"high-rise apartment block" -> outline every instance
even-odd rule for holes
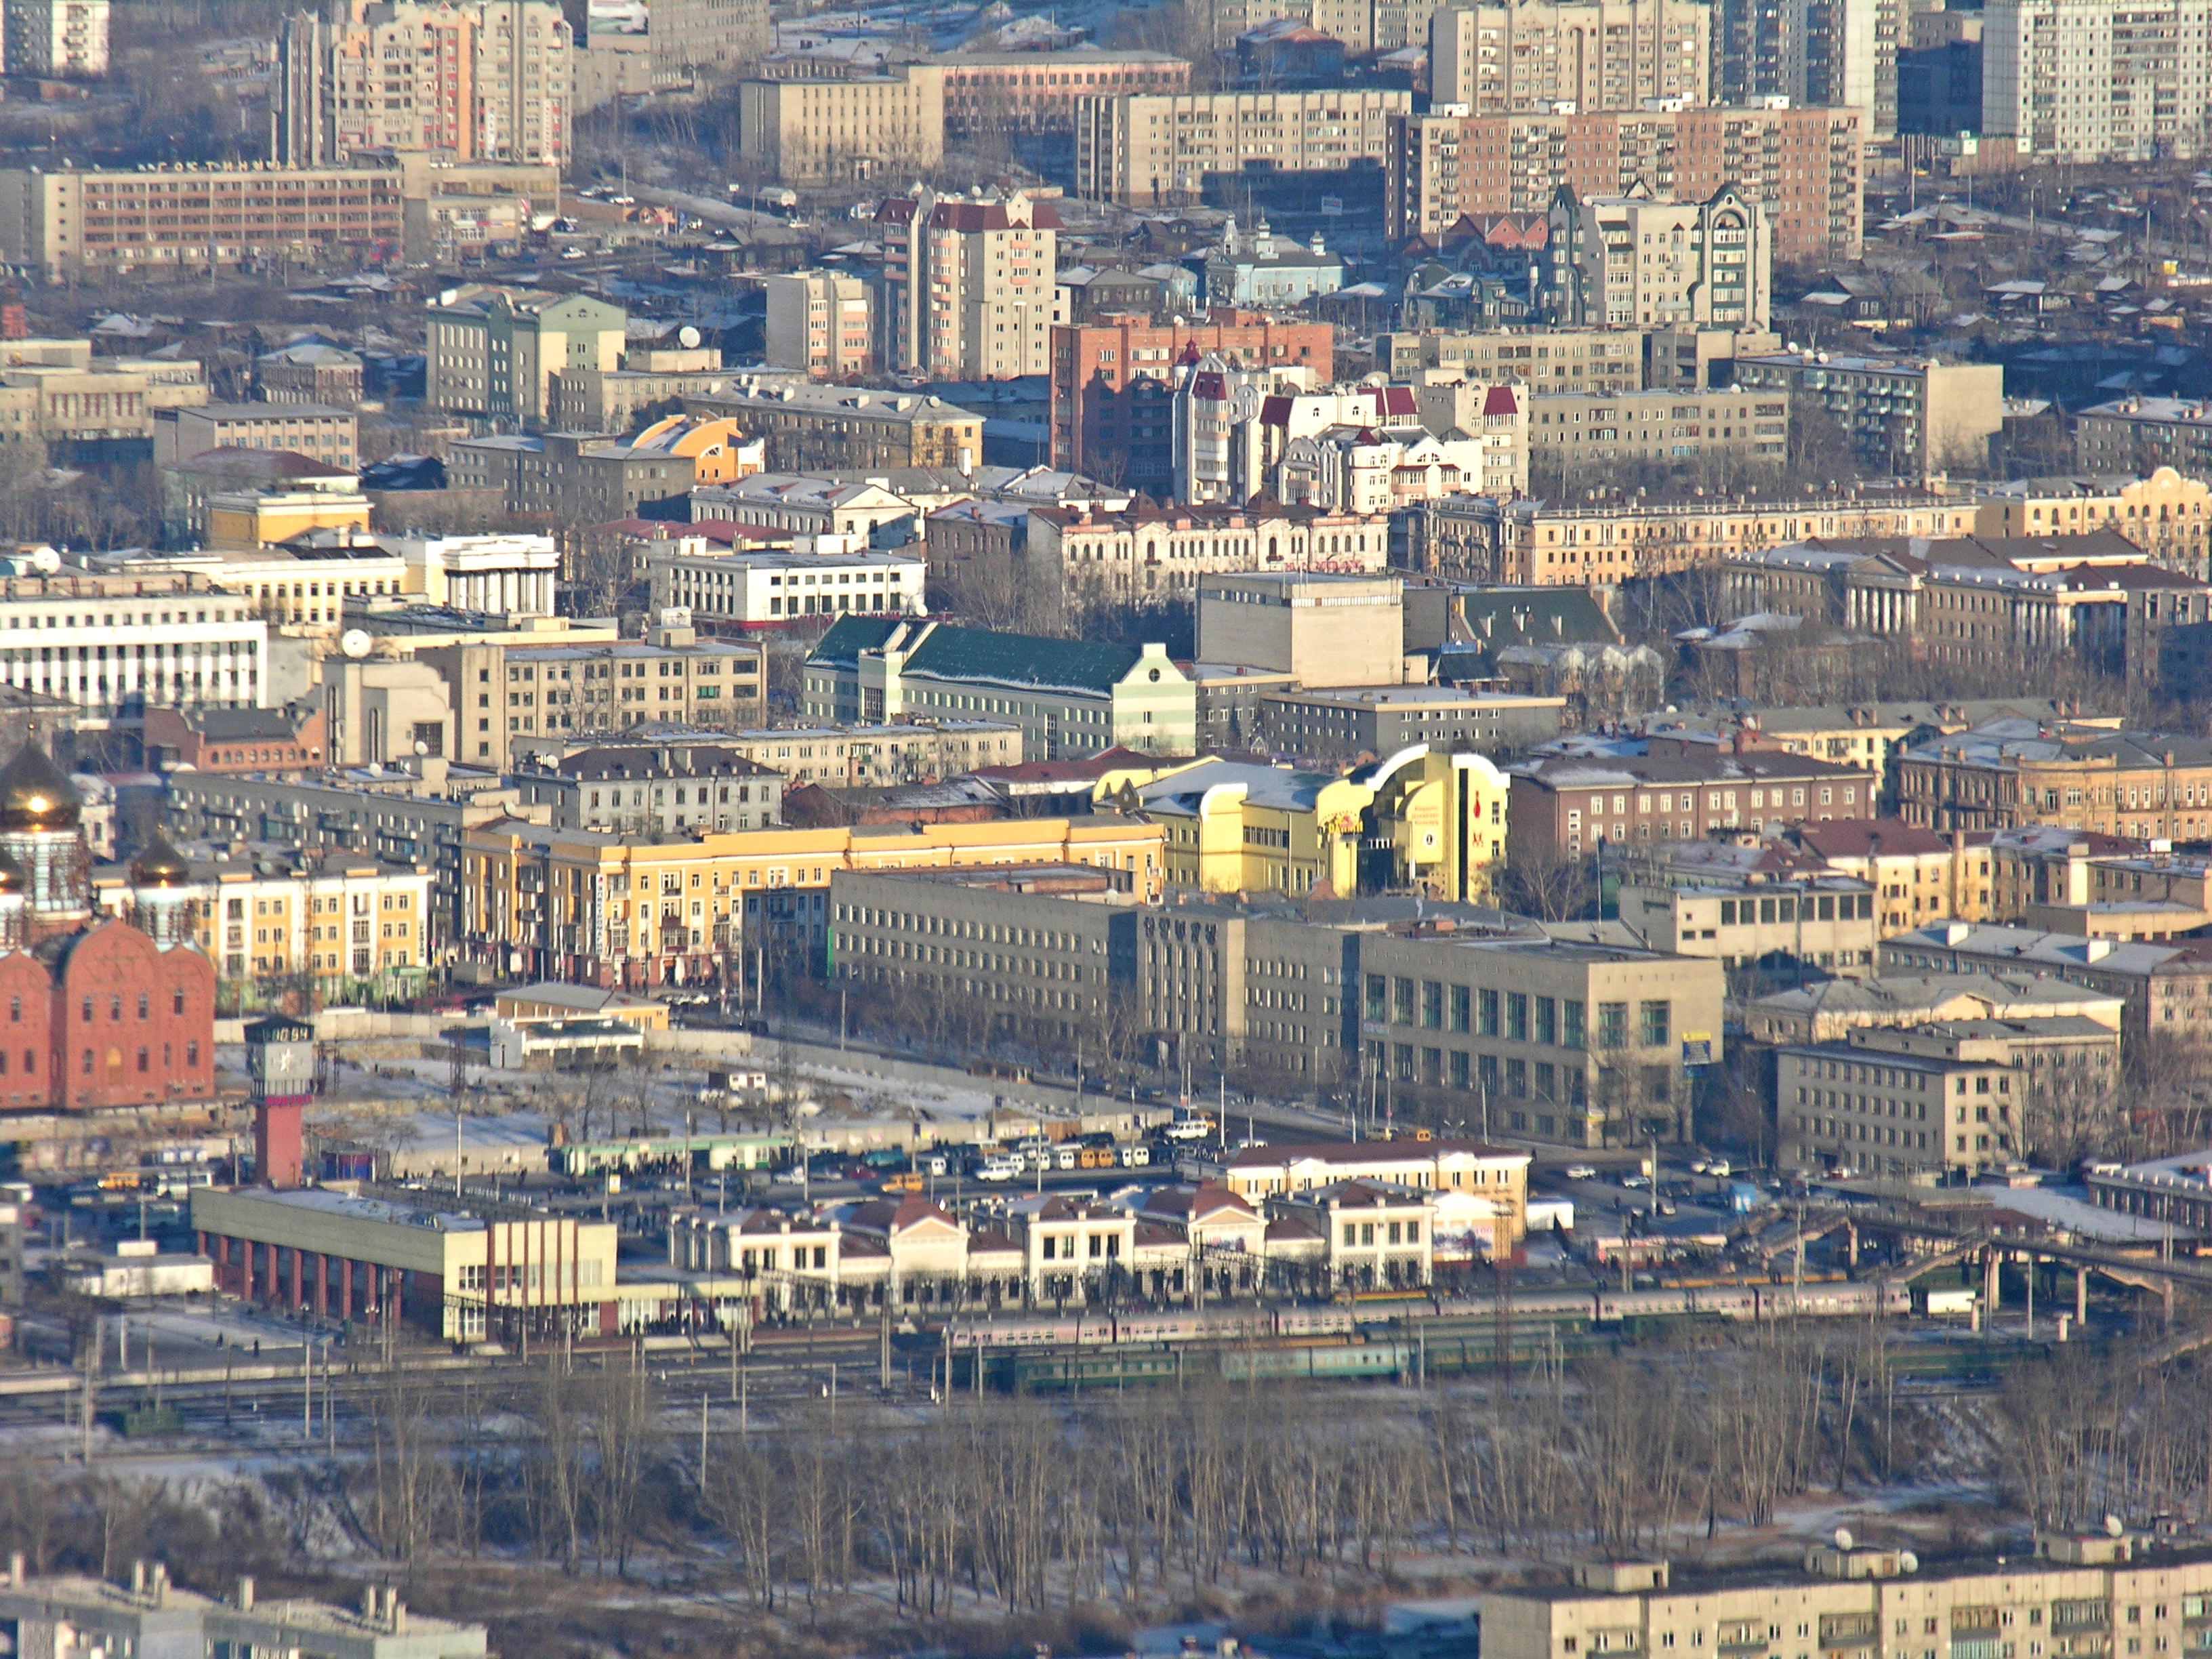
[[[1983,40],[1983,135],[2015,138],[2022,154],[2064,161],[2144,161],[2171,155],[2202,155],[2207,150],[2206,122],[2212,115],[2212,62],[2204,46],[2212,15],[2203,0],[2154,0],[2148,5],[2116,5],[2112,0],[1992,0],[1985,15]]]
[[[304,11],[287,18],[279,31],[271,104],[274,155],[287,165],[325,165],[365,150],[441,151],[462,161],[489,159],[558,163],[567,160],[573,65],[571,30],[559,6],[546,0],[482,0],[462,5],[350,0],[332,17]]]
[[[1334,89],[1297,92],[1242,92],[1087,98],[1079,103],[1076,124],[1077,193],[1136,206],[1198,203],[1208,173],[1331,172],[1382,165],[1389,152],[1391,124],[1411,114],[1411,92],[1391,89]]]
[[[0,12],[0,39],[3,39],[6,74],[46,79],[93,79],[105,77],[109,69],[110,0],[8,0]]]
[[[1018,191],[1004,198],[944,197],[925,190],[883,202],[876,220],[884,251],[884,356],[887,367],[948,379],[1004,379],[1050,372],[1050,329],[1058,321],[1057,234],[1061,222],[1054,208]]]
[[[1641,109],[1647,100],[1674,100],[1695,106],[1707,101],[1711,78],[1710,46],[1711,6],[1702,0],[1517,0],[1513,3],[1484,3],[1437,11],[1429,25],[1433,106],[1455,106],[1475,115],[1548,111],[1565,102],[1582,112]]]
[[[738,82],[739,161],[767,177],[793,184],[867,177],[886,171],[933,170],[944,158],[944,69],[935,64],[908,64],[884,76],[793,80],[750,80]]]
[[[1440,238],[1463,217],[1547,211],[1556,189],[1565,185],[1583,198],[1626,195],[1640,185],[1657,195],[1700,201],[1732,185],[1760,206],[1771,233],[1774,257],[1784,260],[1855,260],[1862,245],[1863,161],[1869,117],[1857,109],[1764,107],[1648,110],[1576,114],[1413,116],[1393,122],[1387,219],[1394,235]]]
[[[564,370],[613,370],[620,366],[625,341],[627,316],[622,309],[584,295],[492,289],[433,310],[428,319],[425,402],[431,408],[542,424],[550,406],[551,376]]]
[[[1573,327],[1677,327],[1708,325],[1739,329],[1765,328],[1771,307],[1772,240],[1762,209],[1740,189],[1725,185],[1706,201],[1661,201],[1644,194],[1582,199],[1568,186],[1554,196],[1545,253],[1549,309],[1556,320]]]
[[[847,272],[818,270],[775,275],[766,278],[765,361],[772,367],[804,369],[814,379],[833,380],[875,371],[877,365],[874,311],[871,287],[860,277]]]
[[[1897,0],[1797,0],[1778,7],[1768,0],[1716,0],[1713,9],[1713,82],[1716,102],[1748,105],[1779,96],[1796,106],[1853,107],[1869,115],[1872,137],[1891,137],[1897,131],[1897,58],[1906,8]]]

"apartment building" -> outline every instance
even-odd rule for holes
[[[944,69],[936,64],[905,64],[883,76],[842,78],[742,81],[738,85],[738,159],[769,178],[787,184],[860,179],[907,171],[933,172],[942,161],[945,134]]]
[[[1646,7],[1625,0],[1540,0],[1534,4],[1484,3],[1437,9],[1429,23],[1431,105],[1457,106],[1474,114],[1507,114],[1570,106],[1580,112],[1643,110],[1647,100],[1704,105],[1711,84],[1711,6],[1690,0],[1665,0]]]
[[[1532,398],[1528,436],[1531,462],[1571,467],[1607,461],[1672,461],[1701,457],[1729,456],[1780,465],[1786,458],[1790,405],[1785,394],[1736,388],[1706,392],[1659,390],[1610,394],[1577,392]]]
[[[998,380],[1049,373],[1052,327],[1066,320],[1056,278],[1059,216],[1054,205],[1017,191],[1005,196],[945,196],[920,190],[884,201],[875,217],[883,248],[883,356],[887,366],[939,379]]]
[[[348,0],[328,14],[295,12],[280,24],[272,90],[273,155],[283,165],[324,167],[371,151],[440,151],[459,161],[491,160],[560,165],[568,161],[574,68],[572,30],[559,5],[541,0],[431,5],[414,0]]]
[[[1504,329],[1465,333],[1435,331],[1382,331],[1375,337],[1373,353],[1376,368],[1395,380],[1420,384],[1455,371],[1470,385],[1522,381],[1538,392],[1567,390],[1607,392],[1635,392],[1644,389],[1647,333],[1635,329],[1547,327],[1541,329]]]
[[[172,465],[216,448],[289,451],[344,471],[353,471],[357,463],[357,416],[353,410],[311,404],[228,403],[158,410],[153,419],[154,457],[156,465]]]
[[[436,669],[451,690],[454,706],[457,758],[494,770],[505,770],[517,738],[619,732],[651,721],[737,727],[759,724],[765,713],[762,654],[757,647],[699,638],[689,624],[662,623],[650,628],[643,640],[598,644],[466,643],[417,649],[416,658]]]
[[[1985,137],[2014,138],[2021,152],[2068,162],[2136,162],[2165,155],[2191,156],[2203,154],[2205,124],[2212,113],[2212,88],[2200,56],[2189,43],[2199,38],[2205,19],[2195,0],[2158,0],[2148,6],[2119,6],[2108,0],[1993,0],[1984,20],[1982,45],[1983,93],[1980,131]]]
[[[1929,974],[2040,973],[2124,1000],[2119,1029],[2124,1046],[2142,1042],[2154,1033],[2191,1046],[2212,1042],[2212,956],[2200,941],[2120,941],[1999,923],[1940,922],[1884,941],[1880,949],[1884,974],[1905,971]]]
[[[647,17],[648,50],[657,69],[687,70],[699,66],[753,63],[769,50],[772,41],[769,8],[764,0],[662,0]]]
[[[954,720],[734,730],[651,729],[625,738],[550,737],[517,739],[511,748],[517,763],[543,769],[573,754],[642,746],[673,753],[688,744],[702,744],[769,769],[793,782],[817,782],[836,787],[866,787],[949,777],[984,767],[1018,766],[1023,759],[1021,727],[1008,721]]]
[[[1549,311],[1568,326],[1765,329],[1771,307],[1772,236],[1761,205],[1741,188],[1729,185],[1703,201],[1660,200],[1645,191],[1583,198],[1565,185],[1553,196],[1544,256]]]
[[[610,744],[552,757],[518,752],[512,775],[518,800],[524,808],[548,806],[553,828],[664,839],[708,829],[724,831],[772,827],[779,823],[786,780],[781,773],[745,757],[736,746],[695,741],[668,744],[641,741]]]
[[[1162,52],[1085,46],[1069,51],[1031,52],[962,51],[930,60],[943,71],[945,125],[955,135],[1000,132],[1065,132],[1074,127],[1078,105],[1085,97],[1182,94],[1189,89],[1191,66],[1188,60]]]
[[[11,0],[0,13],[0,37],[4,39],[4,67],[8,75],[37,79],[84,80],[106,78],[109,70],[110,0]]]
[[[453,441],[447,454],[449,479],[454,488],[501,490],[508,510],[568,524],[599,525],[665,513],[689,500],[696,488],[728,482],[759,471],[766,446],[746,436],[728,416],[697,419],[672,414],[626,440],[607,440],[567,433],[497,435]]]
[[[626,338],[626,313],[619,307],[582,295],[492,289],[433,308],[427,323],[425,403],[433,409],[512,420],[533,427],[545,423],[550,409],[550,376],[564,370],[614,370],[621,362]]]
[[[654,406],[719,395],[737,384],[737,375],[723,369],[719,349],[634,350],[623,354],[623,368],[609,370],[594,368],[556,369],[551,377],[548,426],[553,430],[585,433],[617,433],[636,428],[641,414]]]
[[[218,995],[260,1001],[269,980],[309,983],[328,1001],[344,1002],[367,996],[412,998],[425,990],[434,952],[444,944],[444,929],[434,908],[432,868],[428,863],[389,861],[356,853],[263,847],[250,858],[189,859],[187,877],[169,884],[191,903],[191,937],[218,972]],[[136,903],[130,872],[112,866],[93,874],[94,903],[102,911],[127,919]]]
[[[2104,529],[2128,538],[2160,565],[2201,578],[2212,578],[2212,485],[2161,464],[2141,477],[2130,472],[2047,477],[1975,485],[1976,532],[1978,535],[2017,538],[2081,535]]]
[[[1515,779],[1508,811],[1510,859],[1580,859],[1605,845],[1633,847],[1671,840],[1692,841],[1719,830],[1780,829],[1807,821],[1865,817],[1874,799],[1873,774],[1863,766],[1775,754],[1731,755],[1704,749],[1672,754],[1602,759],[1551,758],[1516,763],[1505,769]]]
[[[1899,811],[1907,821],[1937,831],[2009,829],[2034,823],[2136,839],[2195,840],[2212,832],[2212,741],[2184,734],[2041,726],[2027,721],[2002,720],[1973,731],[1939,738],[1907,750],[1897,763]]]
[[[1700,201],[1730,185],[1759,204],[1770,228],[1774,258],[1784,261],[1850,261],[1859,258],[1863,231],[1862,201],[1868,116],[1857,108],[1758,107],[1490,115],[1432,112],[1395,121],[1389,151],[1386,219],[1395,235],[1441,240],[1464,217],[1546,212],[1562,185],[1583,199],[1624,195],[1639,184],[1680,200]]]
[[[1849,106],[1870,117],[1869,135],[1877,140],[1892,138],[1899,129],[1899,49],[1907,44],[1910,11],[1891,0],[1814,0],[1792,7],[1761,6],[1753,0],[1717,0],[1713,8],[1714,102],[1746,106],[1786,99],[1794,106]]]
[[[1805,1552],[1803,1569],[1706,1574],[1674,1588],[1666,1561],[1577,1566],[1569,1583],[1485,1595],[1481,1615],[1488,1659],[1538,1659],[1576,1650],[1619,1648],[1632,1635],[1640,1652],[1657,1651],[1666,1635],[1702,1634],[1711,1647],[1764,1640],[1778,1650],[1790,1639],[1767,1636],[1769,1630],[1802,1631],[1808,1652],[1819,1640],[1857,1642],[1892,1659],[1906,1650],[2009,1640],[2002,1632],[2043,1630],[2053,1652],[2061,1640],[2078,1652],[2118,1649],[2117,1630],[2142,1631],[2123,1639],[2179,1649],[2212,1579],[2212,1559],[2191,1548],[2152,1550],[2136,1537],[2038,1534],[2033,1553],[1926,1565],[1899,1550],[1819,1544]]]
[[[1218,577],[1201,583],[1197,599],[1196,651],[1202,661],[1287,672],[1300,688],[1396,685],[1406,677],[1402,581],[1378,566],[1371,574],[1270,572]]]
[[[771,366],[805,370],[813,379],[835,380],[875,373],[878,364],[873,288],[857,276],[841,271],[810,270],[769,276],[762,281],[767,301],[764,361]]]
[[[303,261],[331,246],[397,246],[404,234],[402,177],[390,168],[320,167],[289,169],[241,164],[145,170],[0,170],[0,260],[33,270],[46,282],[125,274],[140,268],[227,269],[289,259]]]
[[[693,527],[713,538],[722,526],[732,526],[730,546],[756,545],[763,549],[796,547],[804,537],[819,551],[869,547],[890,527],[886,539],[904,545],[925,511],[921,504],[878,481],[851,482],[817,476],[766,471],[732,485],[700,488],[692,494]],[[644,557],[654,557],[659,546],[648,543]],[[672,544],[665,536],[659,545]]]
[[[1849,436],[1863,462],[1892,475],[1921,482],[1954,465],[1978,464],[2003,423],[2002,365],[1943,362],[1935,359],[1875,358],[1808,353],[1747,356],[1737,361],[1734,383],[1746,389],[1786,392],[1793,399],[1824,408]]]
[[[1964,535],[1973,520],[1971,503],[1904,491],[1843,497],[1706,499],[1662,501],[1620,501],[1583,506],[1542,501],[1499,501],[1483,496],[1448,497],[1425,506],[1418,568],[1485,581],[1524,586],[1611,585],[1642,572],[1678,570],[1735,559],[1802,538],[1923,538]]]
[[[686,538],[680,547],[696,542],[696,550],[653,556],[647,567],[653,607],[681,606],[695,622],[744,628],[782,628],[805,618],[860,613],[916,616],[926,614],[926,561],[917,554],[836,551],[817,545],[812,551],[708,553],[699,538]]]
[[[1234,92],[1086,98],[1079,101],[1075,128],[1077,193],[1133,206],[1198,204],[1207,174],[1237,173],[1256,162],[1275,172],[1345,172],[1372,167],[1379,174],[1391,149],[1391,122],[1410,115],[1412,94],[1400,89],[1347,89],[1310,92]]]
[[[2160,467],[2172,467],[2185,477],[2202,477],[2212,470],[2212,402],[2162,397],[2128,396],[2082,409],[2075,421],[2076,465],[2093,471],[2149,473]]]
[[[811,830],[716,830],[665,842],[500,820],[467,832],[464,852],[462,949],[469,959],[504,971],[590,984],[634,986],[713,979],[733,951],[770,949],[805,971],[817,971],[841,946],[830,920],[830,884],[840,872],[1078,864],[1117,873],[1115,879],[1151,900],[1159,893],[1159,830],[1115,814],[1084,817]]]
[[[747,433],[766,439],[765,465],[771,470],[791,471],[882,468],[945,468],[969,473],[982,461],[982,418],[928,393],[744,381],[721,392],[686,400],[691,413],[733,417]]]
[[[952,628],[938,623],[855,614],[842,617],[816,647],[803,669],[801,713],[809,718],[860,721],[895,720],[906,715],[982,714],[1008,718],[1023,727],[1024,752],[1042,759],[1072,758],[1120,746],[1156,755],[1188,755],[1194,749],[1196,724],[1194,687],[1157,644],[1135,647]]]
[[[1241,371],[1298,370],[1309,384],[1333,380],[1334,332],[1327,323],[1285,320],[1218,307],[1200,321],[1152,322],[1148,318],[1119,317],[1056,326],[1052,332],[1050,461],[1054,466],[1099,478],[1116,489],[1164,497],[1175,494],[1174,365],[1190,355],[1216,356]]]
[[[1657,952],[1527,938],[1474,937],[1457,932],[1424,929],[1368,936],[1358,945],[1357,989],[1363,1075],[1376,1088],[1482,1113],[1491,1132],[1576,1147],[1640,1144],[1651,1136],[1674,1140],[1687,1137],[1691,1096],[1685,1068],[1721,1060],[1724,982],[1720,963]]]
[[[1048,603],[1056,594],[1064,616],[1079,617],[1087,606],[1190,599],[1205,578],[1236,573],[1313,574],[1380,572],[1388,560],[1389,515],[1301,505],[1274,506],[1263,495],[1250,505],[1157,506],[1143,500],[1119,511],[1106,508],[1039,507],[1030,509],[1023,560],[1025,579]]]

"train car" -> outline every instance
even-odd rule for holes
[[[1354,1310],[1339,1307],[1316,1308],[1285,1308],[1275,1310],[1272,1319],[1274,1334],[1284,1338],[1325,1335],[1348,1335],[1356,1328]]]
[[[1220,1375],[1234,1381],[1343,1380],[1358,1378],[1398,1379],[1408,1374],[1416,1364],[1414,1346],[1399,1341],[1227,1351],[1219,1355]]]
[[[1031,1319],[998,1319],[951,1326],[949,1340],[957,1351],[984,1347],[1063,1346],[1077,1344],[1080,1340],[1081,1322],[1075,1319],[1035,1318]]]

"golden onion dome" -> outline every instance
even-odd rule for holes
[[[25,744],[0,772],[0,830],[40,831],[74,830],[78,824],[82,804],[75,787],[40,747],[33,743]]]
[[[129,867],[132,885],[138,887],[167,887],[183,884],[190,879],[191,870],[184,856],[164,836],[157,834]]]

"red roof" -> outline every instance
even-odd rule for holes
[[[1011,228],[1016,227],[1003,202],[946,201],[937,204],[930,221],[932,227],[968,232]],[[1055,210],[1047,202],[1031,202],[1028,223],[1030,228],[1059,229],[1063,226]]]
[[[1484,416],[1510,416],[1518,413],[1517,402],[1510,386],[1498,386],[1490,388],[1486,397],[1482,413]]]
[[[1932,831],[1910,824],[1897,817],[1830,820],[1797,825],[1797,836],[1804,846],[1824,857],[1907,856],[1948,853],[1948,843]]]

